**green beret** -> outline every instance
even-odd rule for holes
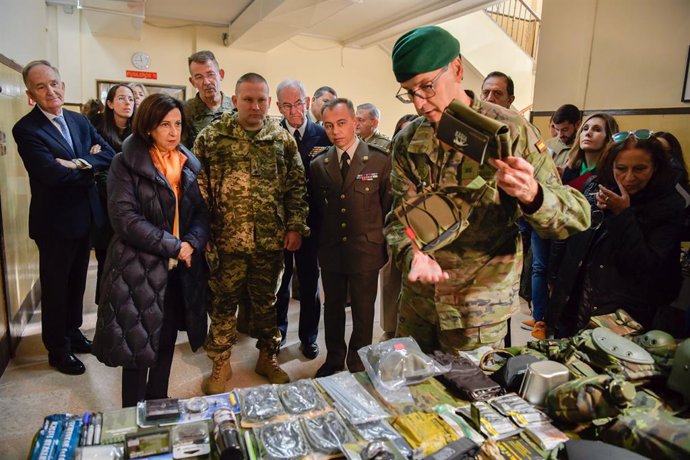
[[[398,82],[404,82],[419,74],[435,70],[445,66],[460,54],[460,45],[457,39],[444,29],[436,26],[418,27],[402,36],[396,42],[392,51],[393,71]]]

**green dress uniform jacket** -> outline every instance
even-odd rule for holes
[[[364,140],[368,144],[376,146],[382,149],[386,153],[390,152],[391,140],[389,137],[381,133],[377,130],[375,130],[370,137]]]
[[[423,184],[455,188],[449,196],[456,201],[461,198],[475,206],[469,217],[469,227],[452,243],[436,251],[433,256],[442,268],[449,273],[451,279],[434,285],[411,282],[407,279],[413,254],[402,224],[390,213],[387,220],[386,236],[396,262],[403,272],[401,303],[409,305],[420,316],[438,324],[441,330],[472,328],[504,321],[518,310],[519,279],[522,265],[522,251],[517,221],[522,215],[541,237],[563,239],[590,226],[590,205],[579,192],[561,184],[555,165],[545,149],[536,129],[515,112],[490,103],[480,101],[468,92],[473,101],[470,108],[486,116],[503,122],[509,126],[513,155],[522,157],[534,166],[534,175],[540,185],[537,201],[526,211],[515,198],[510,196],[497,187],[494,168],[487,163],[481,166],[453,150],[444,151],[436,137],[432,125],[422,117],[415,120],[397,136],[392,147],[393,167],[391,180],[394,199],[393,208],[418,194]]]

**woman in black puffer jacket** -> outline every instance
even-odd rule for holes
[[[202,254],[208,238],[208,213],[197,184],[200,162],[180,142],[185,123],[182,103],[168,95],[154,94],[143,101],[135,116],[132,135],[123,142],[123,152],[113,160],[108,177],[108,210],[115,235],[109,247],[104,272],[93,351],[99,360],[109,366],[122,366],[122,407],[134,406],[140,400],[166,398],[177,330],[186,330],[192,350],[196,350],[203,344],[206,332],[207,271]]]
[[[609,314],[621,307],[646,328],[651,327],[658,308],[669,304],[676,296],[680,288],[681,276],[679,261],[680,251],[680,236],[683,220],[684,200],[676,190],[674,176],[668,159],[659,143],[648,130],[616,133],[597,164],[598,175],[587,180],[583,192],[592,206],[592,228],[568,238],[565,254],[547,311],[547,326],[554,327],[556,337],[572,336],[587,325],[591,316]]]

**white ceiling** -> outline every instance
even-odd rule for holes
[[[228,35],[229,47],[259,51],[268,51],[296,35],[302,34],[336,41],[347,47],[389,46],[394,38],[417,26],[441,23],[475,11],[498,1],[494,0],[195,0],[46,0],[47,4],[74,5],[82,10],[94,35],[104,35],[125,38],[140,38],[142,23],[192,24],[225,28]]]

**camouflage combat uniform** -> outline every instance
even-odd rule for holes
[[[420,117],[399,133],[392,147],[393,162],[392,187],[395,208],[402,201],[418,194],[417,186],[423,183],[430,185],[440,182],[440,187],[457,187],[457,196],[475,205],[469,220],[469,227],[453,242],[434,253],[433,257],[450,276],[449,280],[434,285],[411,282],[407,279],[413,254],[403,227],[391,212],[388,217],[386,235],[396,262],[404,273],[397,336],[412,335],[424,350],[442,349],[446,351],[469,350],[484,345],[499,345],[507,332],[507,319],[518,310],[519,277],[522,265],[522,249],[516,220],[522,215],[541,237],[561,239],[589,227],[589,204],[579,192],[561,184],[555,165],[545,150],[536,130],[518,114],[493,104],[479,101],[468,91],[473,100],[471,108],[486,116],[502,121],[510,127],[512,155],[523,157],[533,165],[535,177],[541,186],[542,203],[536,212],[524,213],[517,199],[507,195],[497,187],[494,168],[487,164],[481,166],[452,150],[444,154],[429,122]]]
[[[363,140],[367,143],[379,147],[386,152],[390,152],[391,140],[389,137],[381,133],[377,129],[368,138]]]
[[[211,260],[211,276],[209,284],[211,290],[210,327],[205,347],[211,360],[229,358],[231,346],[236,342],[236,310],[243,291],[247,288],[251,302],[255,334],[258,338],[257,348],[272,353],[276,353],[281,337],[276,325],[275,296],[283,266],[284,237],[287,231],[296,231],[305,237],[309,232],[306,222],[308,210],[304,169],[293,137],[269,116],[264,119],[264,127],[257,133],[249,133],[239,125],[237,113],[224,113],[219,120],[212,123],[199,134],[193,148],[202,164],[202,173],[199,177],[199,186],[208,204],[211,220],[211,241],[213,248]]]
[[[222,114],[226,112],[230,112],[234,110],[234,106],[230,97],[225,95],[221,91],[221,105],[215,110],[209,109],[207,105],[202,101],[198,93],[195,97],[186,101],[184,107],[185,115],[189,123],[190,128],[187,136],[183,143],[188,148],[192,150],[195,140],[199,133],[208,125],[212,122],[219,119]]]
[[[568,156],[571,146],[567,146],[561,141],[559,137],[554,137],[545,141],[548,151],[552,156],[553,160],[557,167],[564,167],[568,160]]]

